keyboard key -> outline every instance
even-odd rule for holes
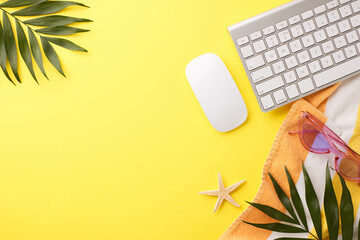
[[[264,35],[268,35],[274,32],[275,32],[275,30],[274,26],[270,26],[268,27],[264,29],[263,28]]]
[[[268,95],[260,99],[265,110],[266,110],[274,106],[274,103],[270,95]]]
[[[306,66],[301,66],[303,67],[300,67],[296,69],[297,75],[298,75],[300,79],[305,77],[309,75],[309,74],[308,70]]]
[[[287,99],[283,90],[281,89],[273,93],[273,95],[277,104],[280,104],[286,102]]]
[[[310,20],[303,23],[303,24],[305,32],[308,33],[315,30],[316,28],[315,24],[313,20]]]
[[[276,28],[279,30],[281,30],[287,27],[288,27],[287,21],[285,20],[276,24]]]
[[[351,23],[353,27],[357,27],[360,26],[360,15],[356,15],[356,16],[350,18]]]
[[[330,38],[331,38],[339,34],[339,32],[336,26],[337,25],[334,25],[327,27],[326,30],[327,33]]]
[[[345,32],[351,29],[351,27],[349,22],[346,18],[346,20],[344,20],[338,23],[338,24],[340,31],[341,32]]]
[[[253,41],[258,39],[262,37],[262,33],[259,31],[256,32],[251,34],[250,35],[251,40],[253,40]]]
[[[247,58],[251,56],[255,54],[254,53],[250,45],[247,46],[240,49],[241,52],[243,57],[246,58]]]
[[[275,46],[279,45],[279,42],[276,36],[274,35],[271,36],[267,38],[266,37],[266,42],[269,48],[271,48]]]
[[[299,25],[297,25],[295,26],[290,29],[292,34],[294,38],[298,38],[296,37],[300,36],[304,34],[302,27]]]
[[[238,47],[239,46],[241,46],[247,44],[245,43],[249,43],[249,39],[246,35],[245,37],[243,37],[237,40]]]
[[[279,33],[278,34],[279,38],[281,43],[287,42],[287,41],[291,40],[291,38],[290,34],[288,30],[285,30]]]
[[[360,51],[360,43],[357,43],[356,45],[358,49],[359,53]]]
[[[340,16],[337,10],[336,10],[329,12],[327,15],[329,19],[330,22],[332,23],[338,21],[340,18]]]
[[[284,78],[286,82],[287,84],[288,82],[288,84],[293,82],[298,80],[297,79],[297,78],[294,71],[289,71],[291,72],[288,72],[284,74]]]
[[[321,68],[320,64],[318,60],[315,61],[308,64],[310,65],[308,65],[311,73],[313,74],[321,70]]]
[[[349,44],[353,43],[359,40],[359,38],[356,32],[357,31],[354,31],[347,33],[346,36],[347,39]]]
[[[294,53],[296,53],[296,52],[301,50],[302,48],[302,46],[299,40],[294,40],[296,41],[293,41],[289,43],[291,51]]]
[[[333,56],[335,63],[339,63],[345,60],[345,56],[343,52],[343,51],[340,50],[340,51],[335,52],[333,55]]]
[[[344,77],[348,75],[356,72],[360,70],[360,57],[358,57],[344,63],[338,65],[326,71],[320,73],[316,75],[314,75],[314,81],[317,87],[320,87],[337,80]]]
[[[338,6],[339,5],[337,0],[334,0],[327,3],[327,5],[328,9],[332,9]]]
[[[333,45],[331,41],[328,41],[326,42],[321,45],[323,50],[325,54],[329,53],[335,50]]]
[[[327,39],[326,35],[324,30],[322,30],[324,29],[320,30],[314,33],[314,34],[316,41],[317,42],[319,43]]]
[[[320,59],[321,63],[323,67],[323,68],[327,68],[333,65],[333,62],[330,56],[326,56],[326,57]]]
[[[341,48],[345,46],[346,46],[346,41],[344,36],[340,36],[334,39],[334,40],[336,48]]]
[[[321,16],[315,18],[315,21],[318,27],[319,28],[320,28],[327,25],[328,23],[328,21],[325,15],[321,15]]]
[[[251,73],[251,77],[254,83],[256,83],[266,79],[274,75],[269,65],[266,67]]]
[[[347,58],[351,58],[357,55],[356,49],[355,46],[352,46],[345,48],[345,53]]]
[[[291,85],[285,88],[286,91],[288,95],[289,99],[291,99],[295,98],[299,96],[299,92],[295,84],[294,84],[292,85]]]
[[[347,6],[340,7],[339,10],[342,18],[344,18],[350,16],[352,13],[351,9],[349,5],[345,5]]]
[[[270,80],[268,80],[257,85],[256,84],[256,89],[259,95],[263,95],[274,90],[279,88],[285,85],[284,84],[284,83],[281,77],[281,75]]]
[[[322,52],[319,46],[315,46],[317,47],[314,47],[310,49],[310,53],[313,59],[314,57],[314,59],[321,56],[322,54]]]
[[[298,15],[295,16],[290,18],[289,21],[290,24],[293,25],[301,21],[300,16]]]
[[[287,45],[284,45],[282,46],[278,48],[277,47],[277,51],[278,53],[280,58],[282,58],[291,54],[290,53],[288,46],[287,48]]]
[[[340,0],[340,3],[343,4],[344,4],[351,1],[352,0]]]
[[[273,67],[275,74],[278,74],[285,71],[285,67],[283,62],[281,61],[278,62],[274,64],[273,63]]]
[[[307,62],[310,61],[310,57],[307,51],[302,51],[304,52],[301,52],[298,54],[297,55],[298,58],[300,63],[302,64]]]
[[[290,69],[294,67],[298,66],[298,63],[295,57],[296,56],[292,56],[290,57],[286,59],[285,58],[285,62],[288,68]]]
[[[252,58],[246,61],[245,62],[247,66],[248,70],[250,70],[250,71],[262,66],[265,65],[265,62],[262,56],[260,55],[257,56]]]
[[[304,20],[308,19],[312,17],[313,17],[313,13],[312,10],[309,10],[301,14],[301,16],[303,19]]]
[[[265,44],[263,40],[261,40],[256,42],[253,44],[253,48],[254,47],[256,53],[258,53],[262,52],[266,50],[266,48]]]
[[[311,79],[312,78],[308,78],[306,79],[298,82],[298,84],[299,88],[302,94],[304,94],[311,91],[315,89],[314,85]]]
[[[314,9],[314,11],[317,15],[318,14],[322,13],[326,11],[326,9],[325,5],[322,5],[317,7]]]
[[[306,46],[306,48],[311,46],[315,44],[314,40],[312,36],[313,35],[309,35],[307,36],[302,38],[302,41],[305,48]]]
[[[354,2],[351,4],[351,5],[354,12],[356,13],[360,11],[360,1],[359,0]]]
[[[275,51],[274,50],[270,50],[272,51],[269,51],[264,54],[267,61],[269,63],[276,61],[278,58]]]

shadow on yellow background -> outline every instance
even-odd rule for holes
[[[21,75],[25,82],[20,86],[14,87],[0,74],[1,143],[0,148],[0,240],[137,239],[217,239],[246,207],[244,200],[252,200],[260,184],[262,167],[276,133],[289,108],[285,107],[267,114],[261,112],[227,30],[227,26],[282,4],[286,0],[170,1],[161,0],[147,1],[98,1],[82,0],[92,9],[74,8],[66,12],[72,15],[94,19],[94,23],[76,25],[92,31],[69,38],[88,49],[90,53],[80,53],[64,50],[57,47],[67,78],[63,78],[48,62],[46,66],[50,81],[40,77],[40,87],[33,81],[25,65],[21,63]],[[192,59],[206,52],[216,53],[222,58],[232,74],[248,106],[249,118],[243,126],[229,133],[223,134],[215,131],[205,117],[185,77],[185,66]],[[217,198],[198,195],[200,191],[217,189],[217,172],[222,174],[225,186],[246,179],[246,183],[231,195],[241,204],[241,209],[225,203],[217,213],[211,214]]]

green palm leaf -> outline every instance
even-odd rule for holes
[[[59,58],[55,50],[45,38],[41,37],[41,41],[44,52],[46,56],[50,62],[58,71],[60,73],[65,77],[65,75],[62,68]]]
[[[264,213],[274,219],[281,221],[295,224],[297,223],[294,219],[283,213],[271,207],[264,205],[256,203],[254,203],[246,202],[249,203],[251,205]]]
[[[296,220],[296,223],[299,223],[294,210],[289,199],[283,190],[271,174],[269,173],[270,178],[273,184],[275,190],[279,199],[292,217]]]
[[[44,28],[37,30],[36,31],[36,32],[48,35],[69,35],[77,33],[86,32],[90,31],[89,30],[77,28],[66,26],[55,26],[57,27],[52,27]]]
[[[47,1],[48,0],[9,0],[4,3],[0,4],[0,7],[5,7],[10,8],[21,7],[30,5],[37,4]]]
[[[327,223],[329,235],[329,239],[332,240],[337,240],[338,238],[339,222],[339,210],[335,193],[333,186],[329,168],[327,164],[326,173],[325,193],[324,198],[324,207]]]
[[[67,25],[78,23],[91,22],[91,20],[83,18],[79,18],[71,16],[54,15],[71,6],[88,7],[84,4],[73,1],[59,1],[37,0],[8,0],[0,4],[0,9],[3,13],[3,25],[0,24],[0,68],[8,79],[15,84],[10,75],[8,65],[17,81],[21,83],[18,60],[19,60],[18,52],[36,82],[38,78],[35,73],[33,62],[34,59],[36,64],[44,76],[48,78],[44,68],[44,55],[57,70],[60,73],[65,76],[60,59],[53,44],[66,49],[76,51],[86,52],[88,51],[75,43],[63,38],[51,37],[54,36],[62,36],[75,34],[83,32],[88,32],[89,30]],[[13,12],[9,12],[6,8],[20,8]],[[28,16],[26,21],[22,21],[21,16]],[[34,28],[34,26],[41,27],[45,27],[38,29]]]
[[[296,227],[280,223],[273,223],[261,224],[251,223],[244,221],[243,222],[245,223],[253,226],[259,228],[272,231],[286,233],[303,233],[307,232],[306,230]]]
[[[299,194],[297,190],[294,182],[286,166],[285,165],[285,170],[290,188],[291,198],[294,206],[302,223],[306,230],[308,230],[308,226],[306,217],[303,205]]]
[[[89,7],[85,5],[84,4],[71,1],[46,1],[35,5],[24,8],[13,13],[13,15],[18,16],[28,16],[45,15],[55,13],[60,11],[70,6],[74,6]]]
[[[359,219],[358,230],[358,240],[360,240],[360,221]]]
[[[67,16],[56,15],[52,16],[48,16],[32,19],[23,22],[26,24],[36,26],[47,26],[52,27],[59,26],[63,26],[74,23],[81,22],[91,22],[93,21],[88,19],[82,18],[69,17]]]
[[[342,239],[345,240],[352,240],[353,238],[353,234],[354,214],[354,210],[352,202],[352,198],[349,190],[346,185],[345,181],[341,175],[339,175],[343,189],[341,198],[340,207],[341,218],[342,226]]]
[[[37,82],[38,82],[33,68],[32,59],[29,45],[24,31],[18,20],[16,20],[16,25],[18,41],[18,44],[20,52],[21,55],[31,74],[35,80]]]
[[[9,75],[6,67],[7,61],[6,49],[5,48],[4,37],[2,25],[0,23],[0,64],[1,68],[3,71],[5,75],[11,83],[15,84],[12,80]]]
[[[4,11],[3,16],[4,37],[4,40],[6,52],[6,53],[8,57],[10,64],[12,70],[15,76],[19,83],[21,83],[20,76],[19,78],[18,71],[18,60],[16,43],[12,26],[10,21],[7,15]]]
[[[308,208],[314,225],[314,227],[319,238],[320,239],[322,239],[322,231],[321,216],[321,212],[320,207],[317,196],[312,183],[304,165],[303,164],[303,169],[305,184],[305,192],[306,196],[305,196]]]

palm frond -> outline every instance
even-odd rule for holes
[[[278,238],[278,240],[303,239],[314,239],[318,240],[322,239],[321,215],[320,206],[318,199],[309,175],[304,165],[303,164],[303,169],[305,188],[305,198],[316,233],[316,235],[311,232],[308,228],[305,215],[304,206],[302,202],[293,180],[287,168],[285,166],[285,170],[288,180],[290,191],[291,199],[288,198],[274,177],[270,173],[269,175],[279,199],[283,205],[288,211],[291,216],[295,215],[299,216],[301,223],[296,219],[278,211],[270,206],[254,203],[249,203],[254,207],[276,220],[282,221],[283,223],[251,223],[243,220],[243,222],[250,225],[261,229],[290,234],[297,233],[308,233],[312,238],[298,238],[286,237]],[[344,179],[338,174],[340,178],[342,186],[342,193],[340,207],[338,205],[335,192],[330,174],[329,165],[326,168],[326,174],[324,204],[324,211],[327,222],[330,240],[337,239],[339,230],[339,208],[342,228],[342,239],[347,240],[353,239],[354,212],[351,194]],[[359,223],[358,238],[360,240],[360,221]],[[291,207],[288,205],[293,205],[295,209]],[[290,211],[295,211],[292,215]],[[284,224],[284,223],[289,223],[292,225]]]
[[[38,83],[38,79],[35,73],[33,59],[44,76],[48,78],[44,68],[43,53],[51,64],[56,68],[58,72],[65,76],[58,54],[52,44],[69,50],[87,52],[87,50],[67,39],[53,36],[65,36],[79,33],[88,32],[89,30],[68,25],[77,23],[92,22],[92,20],[62,15],[57,14],[66,8],[74,6],[89,8],[86,5],[78,2],[70,1],[31,0],[30,0],[8,0],[0,4],[0,9],[2,12],[2,24],[0,24],[0,67],[6,77],[15,85],[15,81],[11,77],[7,64],[8,62],[11,70],[17,82],[21,83],[18,64],[19,54],[23,60],[34,80]],[[25,21],[20,18],[23,16],[28,16]],[[18,8],[13,12],[9,12],[13,8]]]

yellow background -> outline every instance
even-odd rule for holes
[[[208,0],[96,1],[84,0],[91,8],[87,9],[76,7],[67,10],[66,14],[94,19],[94,23],[76,25],[93,31],[69,38],[88,49],[89,53],[73,52],[56,47],[61,58],[67,78],[63,78],[46,62],[46,69],[51,81],[42,78],[36,69],[41,82],[39,86],[32,80],[22,61],[20,67],[24,83],[17,87],[13,86],[0,74],[0,240],[83,239],[217,239],[241,213],[247,205],[244,200],[252,200],[260,184],[262,167],[277,131],[290,107],[264,114],[260,111],[234,46],[226,30],[227,26],[282,4],[287,0],[270,1],[266,0]],[[223,134],[215,131],[205,117],[188,83],[184,73],[187,62],[206,52],[216,53],[222,58],[232,74],[248,106],[249,118],[243,126],[229,133]],[[248,181],[231,195],[243,206],[237,208],[226,202],[216,214],[212,213],[217,198],[199,195],[200,191],[217,189],[217,172],[222,174],[226,187],[242,179]]]

